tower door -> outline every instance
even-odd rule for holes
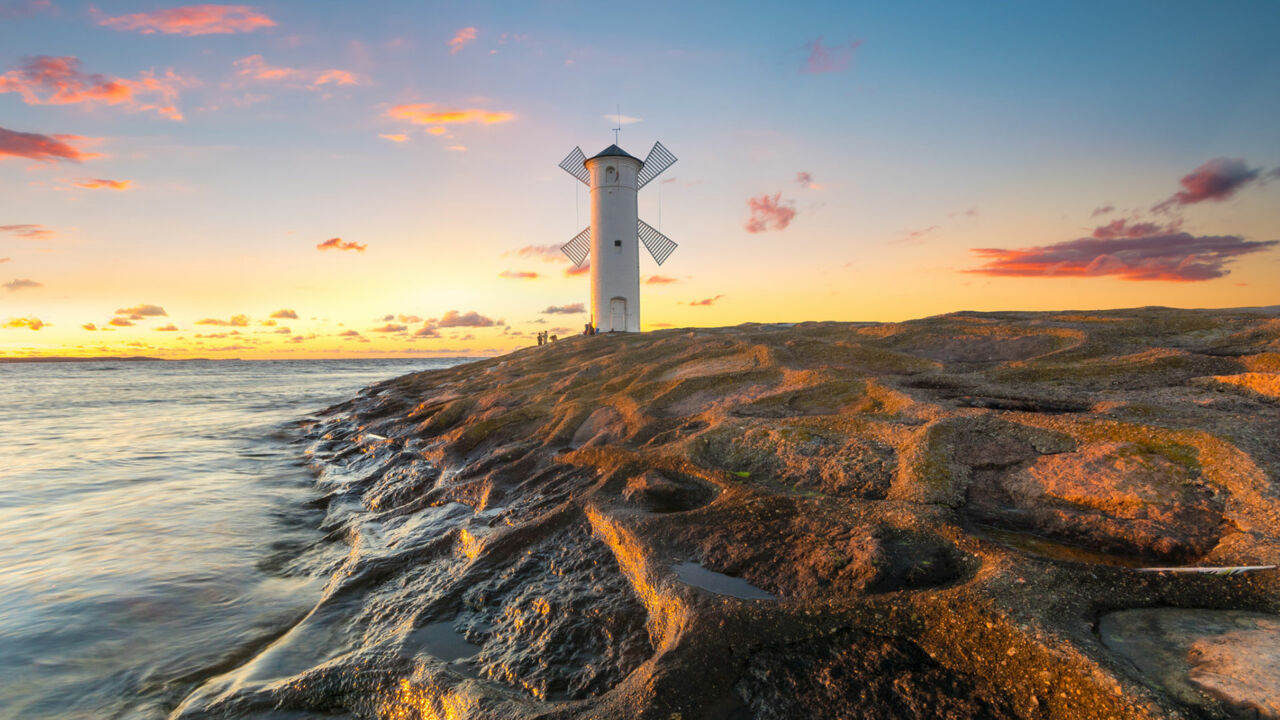
[[[626,299],[621,297],[613,297],[610,303],[610,329],[621,331],[626,331]]]

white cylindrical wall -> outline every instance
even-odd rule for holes
[[[640,294],[638,236],[637,176],[642,162],[632,157],[605,156],[586,160],[586,166],[591,176],[591,230],[592,320],[599,332],[619,331],[640,332]]]

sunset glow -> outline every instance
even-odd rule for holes
[[[924,14],[901,7],[792,6],[785,15],[672,4],[643,9],[579,3],[425,7],[417,3],[104,4],[5,0],[0,15],[0,355],[144,355],[172,358],[489,355],[534,343],[537,333],[573,334],[589,321],[588,269],[574,266],[559,249],[590,222],[586,189],[555,166],[577,144],[590,156],[613,142],[641,158],[659,138],[680,160],[640,196],[640,217],[680,245],[661,267],[642,255],[643,328],[818,320],[897,320],[959,310],[1255,306],[1280,304],[1280,93],[1280,68],[1272,59],[1280,5],[1229,9],[1186,3],[1109,6],[1106,23],[1086,12],[1058,13],[1041,6],[941,5]]]

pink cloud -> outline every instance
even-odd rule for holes
[[[549,306],[540,313],[542,314],[577,314],[585,312],[585,308],[583,303],[577,303],[558,306]]]
[[[796,175],[796,180],[797,184],[806,189],[819,190],[823,189],[823,186],[815,182],[811,173],[804,171],[799,171]]]
[[[488,317],[481,315],[474,311],[463,313],[453,310],[449,310],[435,324],[439,328],[462,327],[490,327],[500,323]]]
[[[1046,246],[1016,249],[978,248],[970,250],[984,259],[986,264],[963,272],[1004,277],[1090,277],[1113,276],[1123,280],[1185,282],[1204,281],[1222,277],[1230,273],[1226,265],[1241,256],[1266,250],[1280,244],[1280,241],[1246,241],[1238,236],[1194,236],[1183,232],[1133,237],[1099,238],[1082,238]]]
[[[1115,210],[1114,204],[1108,203],[1094,209],[1091,214],[1091,217],[1096,217],[1108,214]]]
[[[82,72],[79,58],[71,56],[37,56],[25,58],[18,68],[0,75],[0,93],[17,92],[29,105],[120,105],[134,111],[152,111],[174,120],[182,120],[183,116],[176,106],[181,88],[191,82],[169,71],[158,78],[153,71],[143,72],[136,81]]]
[[[713,297],[700,300],[690,301],[687,305],[694,306],[710,306],[720,299],[724,297],[724,295],[718,295]]]
[[[227,34],[252,32],[260,29],[273,27],[277,24],[268,16],[248,6],[236,5],[201,4],[119,16],[99,18],[99,25],[126,31],[137,31],[143,34],[159,33],[192,36],[211,34]]]
[[[500,278],[509,279],[534,279],[538,278],[538,273],[527,271],[515,271],[505,270],[498,274]]]
[[[769,230],[784,230],[796,215],[796,210],[791,206],[781,204],[781,192],[770,195],[748,198],[747,203],[751,213],[745,227],[748,233],[757,233]]]
[[[846,70],[851,63],[855,50],[863,43],[859,39],[845,44],[830,46],[823,46],[821,36],[806,45],[810,52],[803,72],[818,74],[823,73],[840,72]]]
[[[653,275],[645,280],[645,284],[669,284],[677,282],[679,281],[675,278],[658,275]]]
[[[591,266],[589,260],[578,266],[570,266],[564,270],[564,277],[573,277],[583,275],[589,273],[591,269]]]
[[[325,241],[316,245],[316,248],[322,251],[330,250],[353,251],[363,253],[367,248],[367,244],[363,244],[352,241],[343,241],[339,236]]]
[[[41,12],[46,12],[54,10],[51,0],[13,0],[6,2],[0,2],[0,19],[9,20],[17,20],[26,18]]]
[[[41,225],[31,224],[14,224],[12,225],[0,225],[0,232],[7,232],[24,239],[41,240],[51,239],[55,233]]]
[[[233,64],[237,69],[237,74],[248,79],[267,82],[289,81],[309,87],[316,88],[327,85],[343,86],[360,84],[360,77],[352,72],[338,69],[308,70],[283,66],[275,66],[268,64],[260,53],[235,60]]]
[[[53,162],[64,160],[77,163],[83,160],[100,157],[96,154],[83,152],[69,143],[89,141],[89,138],[73,135],[47,135],[14,131],[0,127],[0,157],[6,156],[21,157],[43,162]]]
[[[477,36],[477,29],[474,27],[465,27],[458,30],[448,44],[450,48],[450,54],[455,54],[462,50],[464,46],[473,41]]]
[[[1153,207],[1154,211],[1163,212],[1175,207],[1193,204],[1209,200],[1216,201],[1223,201],[1233,196],[1237,191],[1255,181],[1262,175],[1261,168],[1249,168],[1241,158],[1220,158],[1211,159],[1180,179],[1180,183],[1184,189],[1175,193],[1169,198]]]

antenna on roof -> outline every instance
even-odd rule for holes
[[[617,124],[618,126],[612,129],[615,134],[615,146],[618,142],[618,136],[622,125],[621,121],[620,104],[617,107]]]

